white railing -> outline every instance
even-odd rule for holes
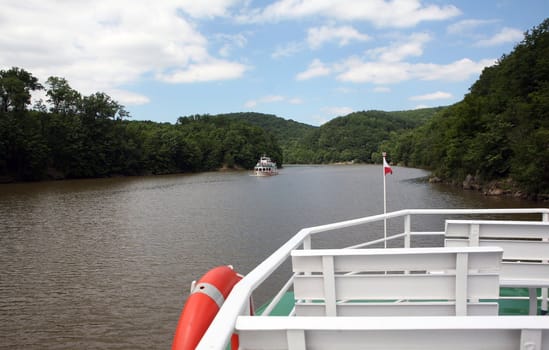
[[[279,349],[332,349],[353,350],[358,348],[377,349],[387,348],[396,349],[415,349],[436,350],[450,347],[464,349],[539,350],[548,348],[549,336],[549,324],[544,316],[512,316],[508,317],[490,316],[452,316],[362,317],[358,323],[355,317],[316,317],[312,316],[283,318],[279,317],[261,317],[241,316],[236,323],[242,337],[241,342],[245,348],[270,350]]]
[[[410,247],[412,235],[441,235],[445,232],[413,232],[410,218],[414,215],[483,215],[506,214],[541,214],[541,221],[549,221],[549,208],[531,208],[527,209],[409,209],[325,225],[307,228],[301,230],[247,275],[235,286],[197,347],[200,350],[218,350],[225,349],[234,330],[237,317],[248,314],[249,300],[255,290],[290,257],[291,251],[300,247],[304,249],[312,249],[312,236],[319,233],[330,231],[397,218],[404,218],[404,231],[375,241],[377,243],[398,238],[404,238],[404,247]],[[371,245],[373,241],[349,247],[356,248]],[[281,298],[284,293],[282,291],[277,294],[277,298]],[[288,288],[291,283],[291,279],[284,287]]]

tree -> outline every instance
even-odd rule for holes
[[[50,111],[53,113],[72,114],[76,114],[78,112],[81,105],[82,96],[75,90],[71,88],[66,79],[57,77],[49,77],[46,83],[50,86],[46,93],[48,97],[48,101],[51,105]]]
[[[40,178],[44,172],[44,166],[47,160],[47,147],[44,142],[37,117],[28,113],[27,107],[31,102],[31,93],[42,88],[37,79],[28,72],[22,69],[14,67],[8,70],[0,70],[0,175],[6,175],[29,180]]]
[[[23,112],[31,102],[31,92],[42,89],[42,86],[38,83],[38,79],[34,77],[31,73],[16,67],[14,67],[6,71],[4,70],[0,70],[0,107],[2,112]]]

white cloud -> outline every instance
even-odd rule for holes
[[[348,44],[352,41],[366,41],[371,40],[369,36],[361,33],[351,26],[341,26],[337,27],[332,25],[326,25],[328,26],[315,27],[308,30],[307,42],[312,49],[317,49],[327,42],[336,41],[340,46],[344,46]]]
[[[294,41],[281,45],[277,46],[275,50],[271,56],[276,59],[279,58],[292,56],[299,52],[303,51],[308,46],[312,49],[317,49],[326,43],[331,42],[335,42],[340,46],[348,45],[352,41],[365,41],[370,40],[369,36],[359,32],[351,26],[338,26],[329,25],[325,26],[309,28],[307,32],[307,38],[306,43]]]
[[[326,107],[322,110],[326,113],[332,116],[345,116],[355,111],[352,108],[348,107]]]
[[[480,40],[474,45],[483,47],[496,46],[503,44],[521,41],[524,37],[524,33],[517,29],[505,27],[501,31],[497,33],[493,37],[486,39]]]
[[[312,63],[309,66],[306,71],[299,73],[296,77],[297,80],[306,80],[317,77],[329,75],[332,71],[332,69],[328,67],[328,66],[324,64],[318,59],[314,59]]]
[[[477,62],[467,59],[463,59],[447,64],[421,63],[414,64],[405,62],[379,62],[363,61],[355,58],[348,60],[339,66],[344,67],[343,72],[338,75],[337,79],[341,81],[360,83],[388,84],[397,83],[413,79],[428,80],[453,81],[463,81],[468,79],[474,75],[480,74],[484,68],[495,63],[494,59],[481,60]]]
[[[183,69],[172,71],[174,72],[161,73],[156,76],[159,80],[170,83],[185,83],[204,82],[222,80],[234,79],[242,76],[245,70],[247,69],[245,65],[221,60],[211,60],[211,61],[194,64],[190,64]]]
[[[506,27],[503,28],[497,33],[491,37],[487,38],[482,35],[485,31],[479,29],[479,27],[497,23],[499,20],[479,20],[471,19],[469,20],[463,20],[455,23],[447,27],[447,32],[451,34],[462,35],[472,38],[476,40],[475,46],[482,47],[487,47],[496,46],[507,43],[517,42],[522,40],[524,36],[524,33],[518,29]],[[483,37],[483,39],[478,39]]]
[[[391,92],[391,89],[388,87],[382,86],[378,86],[373,89],[373,92],[378,93],[387,93]]]
[[[450,93],[439,91],[436,92],[422,95],[414,96],[410,97],[409,99],[413,101],[423,101],[434,100],[449,99],[453,97],[454,96]]]
[[[420,109],[429,108],[430,106],[423,104],[418,104],[420,105],[416,105],[413,109],[417,109],[415,110]]]
[[[394,43],[390,46],[373,49],[367,51],[367,54],[375,59],[386,62],[397,62],[411,56],[417,57],[422,55],[425,44],[431,40],[431,36],[426,33],[415,33],[401,41]]]
[[[303,100],[300,98],[291,98],[287,101],[291,104],[296,105],[303,104]]]
[[[272,57],[276,59],[278,58],[285,57],[293,56],[295,54],[299,52],[303,49],[304,45],[300,43],[296,42],[291,42],[282,46],[278,46],[275,50],[271,56]]]
[[[306,70],[297,75],[296,80],[306,80],[322,76],[327,76],[335,73],[338,81],[358,83],[372,83],[378,85],[384,85],[397,83],[414,79],[425,80],[456,81],[464,81],[475,75],[480,74],[484,68],[495,63],[495,59],[487,59],[476,61],[465,58],[446,64],[426,63],[415,63],[407,62],[406,59],[412,57],[418,57],[423,55],[424,47],[432,38],[428,33],[414,33],[387,46],[366,50],[366,57],[353,56],[339,62],[328,64],[315,59]]]
[[[183,11],[193,17],[198,18],[204,18],[223,17],[229,15],[229,9],[233,6],[242,2],[242,0],[210,0],[206,1],[190,0],[178,0],[173,2]]]
[[[351,58],[338,65],[342,71],[337,77],[338,80],[347,82],[362,83],[367,82],[377,84],[386,84],[395,83],[408,80],[412,78],[412,71],[413,65],[402,62],[387,62],[363,61],[357,58]]]
[[[424,33],[415,33],[389,46],[372,49],[365,53],[373,60],[369,61],[365,61],[357,57],[352,57],[342,62],[331,65],[325,64],[316,59],[311,63],[307,70],[298,74],[297,80],[305,80],[321,76],[325,76],[335,72],[339,72],[338,79],[342,81],[357,82],[372,82],[378,84],[387,84],[407,80],[412,78],[412,72],[414,65],[400,61],[411,56],[422,56],[424,45],[431,40],[431,35]]]
[[[300,98],[292,97],[294,98],[289,98],[284,96],[278,95],[267,95],[255,100],[250,100],[248,101],[243,105],[247,108],[255,108],[257,105],[262,104],[267,104],[281,102],[286,102],[290,104],[296,105],[297,104],[302,104],[303,102]]]
[[[345,87],[341,86],[336,88],[335,91],[342,94],[349,94],[355,92],[355,90],[348,87]]]
[[[394,27],[401,28],[414,26],[423,21],[445,20],[456,16],[462,13],[453,5],[442,6],[432,5],[423,6],[419,0],[395,0],[391,1],[377,0],[360,1],[352,0],[324,0],[320,1],[298,0],[279,0],[262,9],[256,8],[240,16],[239,20],[251,22],[277,21],[318,16],[338,20],[348,20],[367,21],[379,27]]]
[[[266,96],[261,99],[260,98],[260,102],[267,103],[279,102],[284,100],[284,97],[279,95],[268,95],[270,96]]]
[[[147,98],[128,91],[124,91],[123,86],[130,84],[149,74],[171,82],[211,81],[240,78],[248,68],[240,63],[213,57],[208,51],[208,40],[197,29],[193,23],[181,16],[181,11],[197,16],[209,17],[223,15],[235,1],[225,0],[208,1],[206,5],[196,1],[183,0],[166,2],[153,2],[122,0],[113,1],[99,0],[91,2],[75,1],[67,2],[32,0],[22,2],[17,0],[5,0],[2,4],[2,19],[0,23],[0,68],[15,66],[21,67],[29,71],[43,82],[50,76],[65,77],[72,87],[84,94],[88,94],[98,91],[114,91],[129,104],[147,103]]]
[[[228,57],[234,49],[244,48],[247,44],[248,40],[244,34],[239,33],[234,35],[224,34],[218,34],[214,37],[220,42],[223,43],[219,51],[220,56],[224,57]]]
[[[112,98],[120,103],[125,106],[128,105],[139,105],[148,104],[151,100],[146,96],[123,90],[114,89],[116,90],[108,90],[107,92]]]
[[[470,34],[479,28],[478,27],[490,24],[497,22],[496,20],[485,20],[469,19],[467,20],[462,20],[452,24],[447,27],[447,32],[451,34]]]
[[[496,63],[496,59],[484,59],[476,62],[466,58],[447,64],[417,64],[412,66],[412,70],[413,76],[423,80],[461,81],[469,79],[469,77],[480,74],[485,67],[491,66]]]

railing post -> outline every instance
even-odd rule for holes
[[[306,250],[310,250],[312,245],[311,240],[311,236],[310,234],[306,236],[303,241],[303,249]]]
[[[410,248],[411,242],[411,236],[410,238],[411,232],[411,218],[410,214],[404,216],[404,231],[405,235],[404,240],[404,247],[406,248]]]
[[[549,213],[542,213],[542,221],[546,222],[549,221]]]

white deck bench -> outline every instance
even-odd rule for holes
[[[354,317],[279,317],[239,316],[236,323],[241,350],[279,350],[283,349],[296,350],[314,349],[319,350],[337,349],[341,350],[414,349],[437,350],[441,349],[454,350],[462,349],[473,350],[495,349],[502,350],[549,350],[549,323],[544,316],[485,316],[403,317],[362,317],[358,320]]]
[[[503,248],[503,261],[501,269],[501,278],[500,283],[502,287],[508,287],[529,288],[530,294],[530,314],[537,314],[537,289],[549,287],[549,222],[533,221],[453,220],[446,220],[445,227],[445,246],[451,247],[478,246],[497,246]],[[547,300],[547,290],[545,289],[542,294],[543,300]],[[547,310],[546,301],[543,301],[543,309]]]
[[[496,302],[478,302],[479,299],[497,299],[499,294],[499,275],[502,253],[502,249],[497,247],[458,247],[452,248],[370,249],[335,249],[295,250],[291,253],[293,270],[296,274],[294,281],[294,291],[296,302],[296,316],[402,316],[497,315],[498,307]]]

